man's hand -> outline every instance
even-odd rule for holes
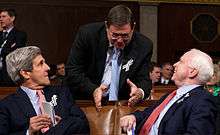
[[[97,110],[100,111],[101,107],[102,109],[101,103],[103,92],[107,91],[107,86],[102,84],[97,88],[96,88],[94,92],[93,93],[94,100],[95,104]]]
[[[128,101],[128,106],[132,106],[136,104],[139,100],[141,100],[143,96],[142,91],[138,88],[137,87],[135,84],[128,79],[127,78],[127,83],[130,87],[131,92],[130,93],[130,97],[131,97]]]
[[[125,133],[128,129],[128,131],[132,129],[132,127],[135,127],[136,125],[136,119],[134,115],[127,115],[121,118],[120,119],[120,126],[123,130]]]
[[[50,127],[50,126],[52,123],[52,122],[49,116],[47,115],[37,115],[39,116],[35,116],[30,118],[29,127],[28,132],[29,130],[29,135],[33,135],[34,133],[39,131],[43,128]]]

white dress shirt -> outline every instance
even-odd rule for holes
[[[160,123],[162,119],[171,106],[185,94],[195,88],[201,85],[186,85],[184,86],[183,86],[177,89],[177,90],[176,94],[164,108],[161,112],[159,116],[155,122],[152,126],[151,131],[150,129],[149,135],[158,135],[158,131]]]

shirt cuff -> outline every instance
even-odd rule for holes
[[[27,130],[26,133],[26,135],[29,135],[29,130]]]

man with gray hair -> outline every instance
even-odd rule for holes
[[[19,48],[7,55],[6,59],[7,65],[7,69],[8,73],[12,80],[20,86],[15,93],[7,97],[0,101],[0,135],[7,135],[11,134],[22,135],[33,135],[37,134],[54,135],[64,135],[81,134],[85,134],[89,133],[89,127],[87,119],[83,112],[77,107],[73,105],[73,100],[70,93],[68,89],[60,86],[55,87],[49,86],[50,82],[48,76],[49,66],[45,63],[45,59],[42,57],[41,52],[39,48],[34,46],[29,46],[27,47]],[[43,106],[46,101],[53,105],[55,117],[52,117],[47,114],[45,109]]]
[[[177,85],[178,89],[174,91],[170,94],[163,97],[153,107],[145,109],[144,111],[137,111],[132,114],[125,116],[120,119],[120,124],[124,131],[130,130],[137,125],[136,130],[136,134],[145,135],[215,135],[215,128],[216,114],[217,112],[215,102],[211,94],[204,90],[204,84],[212,77],[213,73],[213,66],[212,59],[208,55],[201,51],[196,49],[192,49],[184,54],[177,63],[174,64],[175,69],[172,79],[175,83]]]

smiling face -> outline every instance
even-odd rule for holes
[[[190,57],[189,54],[184,54],[177,63],[174,64],[174,73],[172,77],[172,79],[175,83],[177,86],[181,86],[188,83],[189,78],[190,80],[191,72],[195,69],[189,66],[189,61]]]
[[[38,55],[33,59],[32,64],[33,62],[33,67],[32,71],[26,71],[27,76],[26,74],[25,78],[27,79],[27,83],[30,87],[34,86],[35,87],[42,86],[46,86],[50,84],[50,81],[48,76],[48,72],[50,68],[49,67],[45,62],[45,59],[41,56],[43,55]]]
[[[114,47],[121,49],[123,49],[130,41],[133,33],[133,29],[132,29],[130,24],[126,24],[122,26],[119,26],[111,25],[107,28],[107,35],[108,39],[113,46],[114,44]]]

